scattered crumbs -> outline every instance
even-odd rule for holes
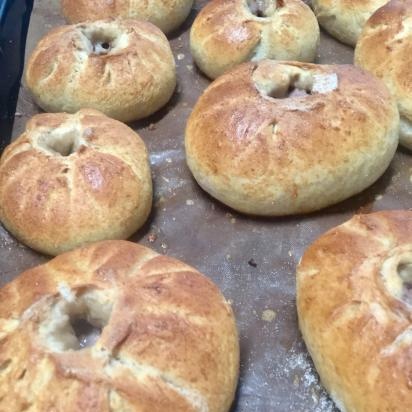
[[[336,412],[336,410],[333,402],[320,384],[318,377],[310,360],[310,357],[307,352],[298,353],[295,348],[288,352],[282,373],[288,376],[293,376],[293,383],[295,386],[299,386],[298,396],[302,396],[303,398],[311,397],[314,407],[311,411],[315,412]]]
[[[164,203],[165,202],[165,198],[162,196],[160,196],[155,205],[157,207]]]
[[[166,158],[166,162],[168,163],[172,163],[172,159],[170,158]]]
[[[233,224],[236,223],[236,218],[231,218],[230,222]]]
[[[148,236],[148,240],[150,243],[154,243],[156,241],[157,237],[158,236],[154,233],[150,233]]]
[[[300,386],[299,385],[300,380],[298,375],[295,374],[294,377],[293,381],[293,385],[296,387]]]
[[[20,112],[16,112],[15,115],[15,117],[21,117],[24,115]]]
[[[383,196],[380,194],[375,196],[375,200],[377,200],[377,201],[382,199]]]
[[[266,309],[262,312],[261,319],[266,322],[271,322],[275,320],[276,318],[276,312],[270,309]]]
[[[293,257],[291,256],[293,255],[291,250],[289,250],[288,253],[289,257]]]
[[[228,212],[224,215],[228,218],[231,218],[232,216],[232,214]]]
[[[190,71],[194,70],[193,69],[193,65],[186,65],[186,68]]]
[[[162,179],[166,182],[168,183],[169,181],[169,179],[163,176],[162,175]]]
[[[191,206],[195,205],[194,204],[194,201],[191,199],[187,199],[186,201],[186,205]]]
[[[168,247],[168,245],[164,242],[161,243],[161,248],[163,249],[167,249]]]
[[[185,57],[186,56],[182,53],[180,53],[177,55],[177,59],[179,60],[183,60]]]
[[[156,129],[156,125],[153,123],[152,123],[148,126],[148,130],[152,131]]]
[[[319,403],[319,396],[315,389],[313,387],[311,390],[311,396],[314,403],[317,404]]]
[[[230,305],[233,305],[233,300],[231,299],[227,299],[227,303]]]
[[[226,257],[227,260],[231,260],[231,255],[229,254],[227,254]]]
[[[257,264],[253,258],[251,258],[248,262],[249,265],[255,268],[257,267]]]

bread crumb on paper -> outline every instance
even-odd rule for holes
[[[270,309],[267,309],[262,312],[261,319],[266,322],[271,322],[275,320],[277,315],[276,312]]]

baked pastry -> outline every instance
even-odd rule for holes
[[[310,8],[300,0],[211,0],[199,13],[192,26],[190,34],[190,46],[193,57],[198,67],[209,77],[214,79],[240,63],[250,60],[254,61],[266,58],[281,60],[314,61],[319,41],[319,27],[316,19]]]
[[[312,7],[320,25],[334,37],[340,41],[354,47],[363,27],[368,19],[377,9],[389,1],[387,0],[356,0],[355,2],[351,0],[312,0]]]
[[[178,28],[188,16],[193,4],[193,0],[159,0],[137,1],[130,0],[112,1],[90,0],[62,0],[61,3],[64,16],[71,23],[76,23],[86,21],[91,21],[116,17],[131,18],[148,21],[160,28],[163,32],[168,33]]]
[[[398,102],[398,107],[400,114],[400,143],[406,147],[412,150],[412,57],[411,49],[412,45],[412,0],[392,0],[388,4],[377,10],[367,22],[355,49],[355,64],[370,72],[375,76],[383,80]]]
[[[201,187],[223,203],[241,212],[258,215],[284,215],[311,212],[343,200],[363,190],[377,180],[387,168],[395,152],[398,142],[399,117],[395,101],[381,82],[370,75],[352,66],[333,66],[264,60],[257,63],[246,63],[220,77],[209,86],[194,107],[186,127],[186,154],[188,166]]]
[[[46,254],[54,255],[94,241],[106,239],[125,239],[132,235],[146,220],[151,210],[152,196],[151,176],[147,153],[144,143],[136,133],[125,125],[109,118],[94,110],[83,110],[74,115],[64,114],[43,114],[33,117],[28,123],[26,131],[4,151],[0,160],[0,219],[4,226],[19,240],[34,249]]]
[[[412,305],[412,211],[390,211],[356,216],[346,223],[331,230],[319,238],[307,249],[297,270],[297,306],[300,328],[321,380],[340,410],[358,412],[383,411],[403,412],[409,410],[412,400],[411,382],[412,360],[412,325],[411,321]]]
[[[120,241],[104,241],[61,255],[48,263],[25,272],[0,290],[0,328],[1,352],[0,411],[16,412],[30,409],[34,411],[160,411],[199,411],[224,412],[228,410],[233,399],[238,377],[239,354],[238,339],[234,317],[230,306],[213,283],[194,269],[183,263],[130,242]]]
[[[162,32],[150,23],[131,19],[127,20],[99,21],[59,27],[53,30],[40,41],[29,59],[26,72],[26,84],[32,93],[37,104],[47,112],[66,112],[73,113],[83,108],[94,108],[113,118],[126,122],[149,116],[167,103],[173,93],[176,83],[175,62],[168,41]]]

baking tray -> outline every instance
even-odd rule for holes
[[[134,123],[132,127],[142,136],[149,150],[155,190],[153,211],[146,225],[131,238],[164,254],[181,259],[197,268],[216,282],[232,304],[237,320],[240,335],[241,355],[240,379],[233,412],[274,411],[335,411],[333,404],[322,388],[298,331],[295,304],[295,268],[306,247],[320,234],[350,218],[353,214],[385,209],[409,208],[411,204],[412,155],[399,148],[392,163],[382,178],[363,193],[335,206],[310,215],[286,218],[254,218],[243,216],[227,208],[203,192],[193,179],[185,163],[184,146],[185,123],[198,97],[210,82],[197,71],[190,55],[188,44],[190,26],[196,14],[206,2],[198,1],[184,26],[170,38],[177,65],[178,87],[169,104],[159,112],[146,120]],[[0,285],[5,284],[24,270],[48,260],[14,240],[4,229],[0,227]],[[26,51],[30,53],[40,37],[53,27],[63,23],[60,13],[58,0],[38,0],[34,8]],[[322,33],[317,62],[322,63],[352,63],[353,50]],[[18,136],[31,116],[39,112],[26,89],[21,88],[13,136]]]

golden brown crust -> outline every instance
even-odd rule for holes
[[[280,60],[314,61],[319,40],[319,28],[315,16],[307,5],[299,0],[285,0],[281,2],[277,2],[274,10],[270,10],[268,17],[258,17],[252,13],[245,0],[212,0],[200,12],[193,23],[190,34],[190,45],[192,54],[196,63],[203,72],[211,78],[215,78],[239,64],[249,60],[259,60],[265,58]]]
[[[61,0],[63,14],[69,23],[77,23],[87,21],[93,21],[112,18],[130,18],[148,21],[160,28],[163,32],[168,33],[176,29],[182,24],[189,14],[194,0],[147,0],[143,1],[123,0],[110,1],[92,0]]]
[[[150,170],[146,148],[139,136],[128,127],[93,110],[82,110],[75,115],[61,114],[42,114],[34,117],[28,122],[26,132],[5,149],[0,161],[0,219],[6,228],[22,242],[43,253],[54,255],[83,244],[102,239],[125,239],[135,232],[146,220],[151,209],[152,189]],[[60,138],[64,142],[58,150]]]
[[[375,76],[383,80],[392,93],[397,98],[399,110],[401,117],[400,143],[412,150],[412,73],[410,69],[412,65],[412,0],[392,0],[383,7],[377,10],[367,22],[355,50],[355,64],[370,72]]]
[[[46,264],[27,271],[0,290],[0,364],[1,368],[0,409],[12,412],[22,411],[29,406],[36,412],[52,410],[77,411],[197,411],[224,412],[228,410],[233,399],[238,377],[239,350],[237,332],[232,310],[216,286],[209,280],[194,269],[179,261],[159,255],[147,248],[125,241],[105,241],[61,255]],[[98,297],[102,301],[106,298],[111,310],[100,337],[94,345],[80,350],[57,349],[51,335],[44,335],[44,329],[59,331],[54,338],[57,342],[61,339],[60,332],[69,319],[60,319],[60,329],[56,329],[56,307],[70,304],[69,299],[79,299],[87,294]]]
[[[304,338],[323,383],[342,410],[362,412],[371,411],[405,411],[410,408],[412,397],[411,385],[412,367],[410,360],[412,355],[412,296],[396,296],[394,285],[400,278],[396,270],[400,263],[412,263],[412,211],[391,211],[356,216],[346,223],[331,230],[314,242],[306,251],[297,271],[297,303],[300,327]]]
[[[53,30],[38,43],[28,62],[26,72],[26,83],[33,95],[35,100],[45,111],[74,113],[82,108],[94,108],[113,118],[126,122],[148,116],[160,108],[170,99],[176,84],[175,63],[168,41],[162,32],[150,23],[131,19],[129,20],[106,20],[61,27]],[[107,51],[102,47],[110,46]]]
[[[187,123],[185,144],[188,165],[199,184],[210,194],[231,207],[242,212],[263,215],[283,215],[313,211],[340,201],[362,190],[374,182],[385,170],[393,157],[398,141],[399,118],[395,103],[384,86],[368,74],[352,66],[324,66],[289,62],[279,63],[267,60],[256,63],[246,63],[215,80],[199,99]],[[271,98],[268,94],[286,92],[293,83],[312,90],[311,95],[280,98]]]
[[[355,46],[358,38],[368,18],[380,7],[387,3],[389,0],[312,0],[312,7],[320,25],[334,37],[344,43]]]

